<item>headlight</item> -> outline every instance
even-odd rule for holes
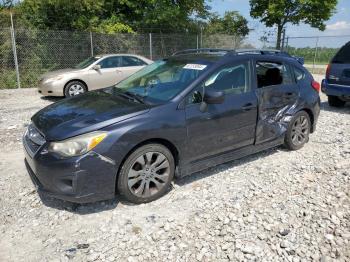
[[[99,144],[107,135],[107,133],[103,132],[94,132],[90,133],[71,138],[63,141],[57,142],[51,142],[49,146],[49,151],[52,152],[58,153],[60,155],[64,157],[69,157],[81,155],[86,153],[91,150]]]

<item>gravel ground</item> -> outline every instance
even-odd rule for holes
[[[281,148],[273,149],[201,172],[175,182],[172,191],[164,197],[151,203],[137,206],[120,201],[118,197],[114,200],[84,205],[77,205],[37,195],[24,166],[21,140],[21,136],[33,113],[55,100],[41,99],[33,89],[0,91],[0,141],[2,145],[0,155],[0,261],[196,261],[243,261],[247,260],[264,261],[350,261],[350,106],[340,109],[330,109],[322,96],[322,109],[316,133],[312,135],[309,143],[299,151],[289,152]]]

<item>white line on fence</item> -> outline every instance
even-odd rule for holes
[[[151,61],[153,59],[152,50],[152,35],[153,34],[149,33],[149,43],[150,57]]]
[[[15,33],[13,19],[12,13],[10,13],[11,23],[11,35],[12,45],[14,60],[16,72],[17,84],[18,88],[21,88],[20,81],[19,70],[17,54],[16,46]]]
[[[94,55],[93,40],[92,32],[90,30],[90,42],[91,54],[92,58]]]

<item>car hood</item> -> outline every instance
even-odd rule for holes
[[[32,117],[32,121],[36,128],[40,131],[47,141],[57,141],[85,133],[97,130],[110,125],[149,111],[151,106],[130,101],[113,92],[111,88],[106,90],[93,91],[82,95],[62,100],[44,108],[38,112]]]
[[[70,73],[74,73],[79,72],[82,70],[80,69],[66,68],[68,69],[62,69],[49,72],[46,73],[41,76],[41,79],[46,79],[54,77],[60,75]]]

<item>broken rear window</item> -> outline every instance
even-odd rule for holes
[[[258,88],[260,88],[264,87],[285,84],[293,84],[294,82],[289,66],[287,66],[281,63],[272,62],[258,61],[256,64],[257,80],[258,84]]]

